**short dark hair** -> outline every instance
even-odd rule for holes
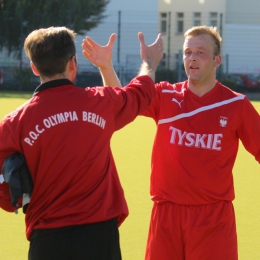
[[[41,76],[45,76],[50,77],[65,72],[67,64],[70,58],[76,54],[76,50],[75,43],[76,33],[72,30],[65,27],[50,27],[48,28],[42,28],[34,31],[29,34],[25,40],[24,45],[24,49],[26,54],[33,63]]]
[[[215,50],[214,55],[220,55],[221,49],[221,43],[222,39],[218,32],[217,27],[211,27],[204,25],[200,26],[195,26],[191,28],[184,33],[184,39],[195,36],[204,35],[202,34],[210,35],[213,39],[215,42]]]

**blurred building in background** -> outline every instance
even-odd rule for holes
[[[225,74],[232,73],[245,73],[260,74],[260,61],[259,63],[260,53],[256,52],[260,37],[260,1],[254,0],[245,1],[241,0],[161,0],[159,3],[159,29],[163,34],[165,51],[164,66],[171,69],[178,69],[181,64],[182,55],[183,33],[193,26],[202,25],[217,26],[223,40],[222,45],[222,54],[223,60],[221,73]]]
[[[87,61],[82,55],[81,44],[84,37],[89,36],[102,45],[107,44],[109,38],[112,33],[117,33],[117,39],[114,46],[113,55],[113,63],[116,69],[122,84],[127,84],[138,72],[141,62],[139,51],[139,43],[137,34],[140,30],[144,33],[147,45],[153,43],[159,33],[162,33],[164,42],[164,55],[157,72],[157,80],[167,80],[174,83],[174,82],[186,79],[182,61],[182,55],[183,35],[185,31],[193,26],[202,25],[217,26],[223,40],[222,45],[222,55],[223,61],[217,76],[219,80],[227,78],[234,80],[237,74],[240,75],[244,74],[253,75],[259,78],[260,72],[260,54],[258,50],[260,39],[260,1],[256,0],[144,0],[133,0],[129,1],[123,0],[111,0],[105,12],[106,17],[98,27],[86,32],[84,36],[78,35],[76,39],[79,74],[77,78],[77,83],[81,86],[92,86],[102,84],[100,75],[98,70]],[[28,88],[28,80],[24,82],[22,87],[13,75],[19,73],[19,67],[20,61],[15,59],[10,55],[3,51],[0,55],[0,67],[2,70],[4,81],[0,88],[15,88],[19,85],[20,90]],[[24,78],[28,78],[25,74],[30,75],[29,62],[23,53],[22,58]],[[30,82],[32,90],[39,82],[36,77],[32,76]]]
[[[133,0],[129,1],[121,0],[111,0],[105,13],[107,17],[99,26],[85,33],[101,45],[106,45],[111,34],[116,32],[117,38],[114,46],[113,55],[113,63],[122,82],[122,84],[127,84],[131,78],[137,74],[141,63],[139,41],[137,36],[138,32],[144,32],[146,43],[150,44],[154,42],[159,32],[158,11],[158,0]],[[77,39],[78,42],[77,47],[77,54],[80,72],[82,70],[91,69],[86,67],[86,61],[81,52],[81,46],[82,39],[86,36],[78,36]]]

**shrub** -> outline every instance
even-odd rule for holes
[[[155,77],[155,82],[166,81],[173,83],[177,82],[177,74],[175,70],[161,69],[157,69]]]
[[[236,89],[236,81],[232,79],[226,78],[225,78],[220,81],[222,84],[235,91]]]

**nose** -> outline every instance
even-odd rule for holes
[[[190,57],[190,61],[196,61],[197,59],[197,57],[195,53],[191,53]]]

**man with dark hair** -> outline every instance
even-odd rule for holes
[[[40,77],[41,83],[36,89],[31,99],[4,118],[0,125],[0,170],[6,158],[17,152],[24,156],[33,182],[33,190],[30,202],[25,217],[27,238],[30,242],[29,260],[79,260],[83,259],[102,260],[117,260],[121,258],[118,229],[128,214],[128,210],[111,151],[110,142],[113,133],[132,121],[151,104],[155,93],[154,84],[155,70],[162,56],[162,42],[160,34],[152,46],[142,44],[143,62],[139,76],[135,78],[124,88],[97,87],[84,89],[77,87],[73,84],[77,73],[77,65],[75,53],[75,32],[64,27],[52,27],[33,31],[25,40],[24,49],[31,62],[32,71]],[[8,185],[0,173],[0,207],[9,212],[16,210],[12,204]],[[118,79],[111,63],[102,72],[115,77],[115,83]],[[112,49],[115,39],[114,33],[110,38],[107,48]],[[16,208],[21,207],[20,200]]]

